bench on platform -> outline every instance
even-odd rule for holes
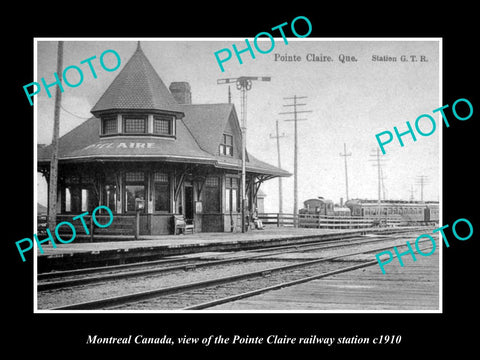
[[[180,233],[185,235],[188,232],[193,234],[194,230],[194,224],[188,224],[186,220],[185,219],[184,215],[174,215],[173,217],[173,221],[174,235],[180,234]]]

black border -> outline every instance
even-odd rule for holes
[[[382,8],[342,4],[336,9],[327,8],[321,3],[315,2],[311,10],[302,5],[276,3],[281,13],[273,13],[273,7],[264,12],[245,3],[224,3],[218,7],[206,6],[196,9],[184,4],[181,10],[159,4],[153,12],[148,5],[117,4],[104,13],[93,7],[77,8],[65,5],[56,12],[52,8],[28,9],[15,25],[18,33],[5,29],[8,51],[4,58],[4,72],[8,74],[7,101],[4,106],[13,114],[4,120],[13,127],[14,141],[4,139],[4,157],[6,161],[7,197],[3,204],[8,216],[3,228],[7,232],[2,247],[5,262],[4,275],[9,283],[4,291],[5,344],[16,354],[25,353],[28,347],[31,356],[62,357],[76,355],[110,355],[137,356],[147,353],[158,358],[169,358],[191,350],[197,357],[220,352],[231,354],[267,352],[299,356],[303,354],[314,357],[352,352],[356,355],[373,352],[383,356],[403,354],[416,357],[421,354],[433,355],[451,349],[467,354],[469,349],[475,349],[476,324],[469,321],[476,312],[476,256],[478,248],[479,220],[475,211],[477,187],[476,133],[479,113],[478,90],[474,92],[474,83],[478,79],[475,28],[479,22],[474,19],[475,7],[456,2],[447,9],[441,4],[422,10],[406,3],[384,4]],[[25,264],[20,261],[14,241],[32,236],[33,200],[33,110],[26,101],[22,86],[33,80],[33,38],[65,36],[118,37],[205,37],[250,37],[300,15],[308,17],[313,26],[311,37],[443,37],[443,104],[451,104],[459,98],[468,98],[473,105],[475,115],[466,122],[451,120],[451,128],[443,128],[443,224],[452,224],[457,218],[468,218],[475,228],[473,238],[464,242],[453,240],[449,249],[444,247],[444,314],[84,314],[33,314],[33,258],[28,256]],[[274,346],[257,345],[243,346],[168,346],[85,345],[88,333],[103,336],[126,336],[132,334],[204,337],[211,334],[227,336],[235,335],[266,336],[272,334],[296,336],[377,336],[383,334],[402,334],[402,343],[394,346]],[[130,26],[120,26],[127,20]]]

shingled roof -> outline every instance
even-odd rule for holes
[[[186,116],[182,119],[194,135],[201,148],[213,155],[217,154],[218,150],[218,146],[222,136],[227,121],[235,112],[234,104],[224,103],[220,103],[218,104],[182,104],[181,108],[185,115]]]
[[[201,137],[208,132],[203,131],[193,137],[192,132],[181,120],[177,120],[177,138],[174,140],[151,136],[129,136],[99,137],[100,120],[92,117],[61,137],[59,141],[59,161],[63,162],[106,161],[138,160],[151,161],[161,161],[185,163],[209,164],[219,168],[237,170],[241,167],[241,160],[210,153],[201,149],[198,143],[204,143],[206,139]],[[259,160],[248,153],[248,160],[246,164],[246,171],[275,176],[290,176],[289,172]],[[51,157],[51,145],[45,146],[39,144],[37,148],[37,162],[44,165],[49,164]]]
[[[240,128],[234,105],[230,104],[178,104],[153,67],[139,45],[136,51],[94,106],[91,111],[95,115],[59,139],[59,161],[64,162],[91,161],[128,161],[132,160],[182,162],[212,165],[219,168],[239,170],[241,166],[240,157],[219,156],[218,150],[224,130],[229,121],[235,125],[234,129],[240,134]],[[173,113],[176,117],[176,131],[175,138],[165,138],[160,136],[119,134],[114,136],[100,136],[100,115],[105,112],[121,113],[126,110],[140,110],[147,112],[164,112]],[[274,176],[290,176],[288,172],[259,160],[247,153],[246,171]],[[51,161],[51,146],[39,146],[37,153],[38,163],[45,165]]]
[[[91,111],[95,116],[104,111],[124,109],[133,110],[156,110],[176,112],[181,118],[182,114],[178,112],[178,104],[155,70],[139,45],[130,59],[97,102]]]

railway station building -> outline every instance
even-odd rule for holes
[[[136,217],[136,201],[143,200],[144,208],[140,210],[139,227],[141,235],[173,234],[172,219],[174,214],[180,214],[193,225],[195,232],[223,232],[238,231],[241,226],[241,155],[242,133],[238,117],[234,105],[229,103],[213,104],[191,104],[191,88],[187,82],[174,82],[167,88],[138,44],[135,52],[91,110],[93,117],[59,138],[57,211],[59,216],[76,215],[95,209],[99,205],[108,206],[117,218]],[[291,176],[288,172],[259,160],[247,151],[246,164],[246,188],[248,212],[255,211],[260,186],[264,181],[277,177]],[[37,150],[38,171],[42,173],[48,182],[52,149],[50,145],[46,146],[38,145]]]

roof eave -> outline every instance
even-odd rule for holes
[[[118,162],[143,161],[158,161],[167,162],[190,163],[206,164],[213,165],[215,164],[215,160],[207,158],[200,158],[180,156],[175,156],[143,155],[133,156],[131,155],[127,156],[95,155],[87,155],[83,156],[79,156],[63,157],[58,160],[60,163],[89,162],[102,162],[107,161]],[[50,163],[50,159],[40,159],[36,162],[40,165],[46,165]]]
[[[153,108],[145,109],[123,108],[109,108],[107,109],[91,110],[91,112],[96,118],[100,118],[104,114],[110,114],[113,112],[120,113],[118,112],[135,113],[152,113],[165,114],[174,116],[178,119],[182,119],[185,115],[183,112],[175,110],[161,109],[155,109]]]
[[[292,174],[282,169],[275,170],[271,169],[267,169],[259,167],[249,166],[247,163],[246,167],[246,171],[250,173],[255,173],[265,175],[270,175],[276,177],[290,177]],[[224,169],[241,171],[241,166],[234,164],[222,162],[217,162],[216,167],[219,168]]]

